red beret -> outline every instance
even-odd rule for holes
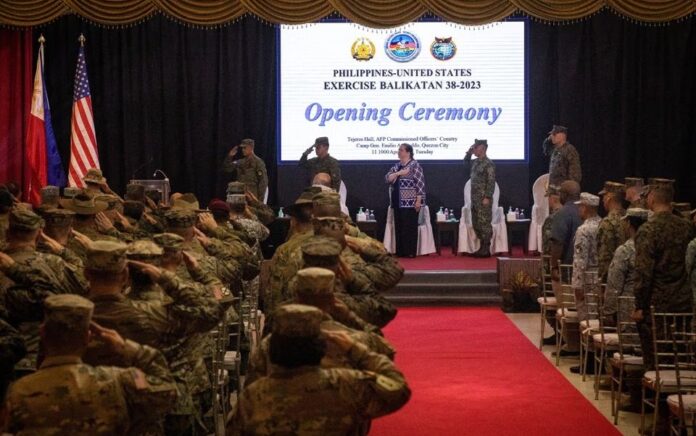
[[[211,212],[213,211],[230,212],[230,208],[228,204],[224,201],[220,199],[214,199],[209,202],[208,208]]]

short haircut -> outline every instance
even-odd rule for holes
[[[270,338],[269,351],[269,356],[271,363],[287,368],[297,368],[303,366],[318,366],[326,352],[326,344],[324,340],[317,336],[311,337],[291,337],[283,335],[277,333],[273,333]]]
[[[672,204],[674,197],[674,189],[670,186],[658,186],[651,189],[650,194],[653,194],[653,199],[659,203],[664,204]]]

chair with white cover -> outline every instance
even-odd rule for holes
[[[578,313],[576,308],[575,293],[571,285],[573,268],[572,264],[559,264],[560,280],[560,295],[557,294],[556,331],[556,366],[560,365],[560,356],[564,338],[569,330],[576,330],[579,323]]]
[[[269,189],[267,186],[264,193],[263,203],[266,204],[267,204],[268,201]]]
[[[543,247],[542,238],[542,227],[545,220],[549,215],[548,202],[545,196],[546,190],[548,183],[549,173],[540,176],[533,184],[532,191],[534,203],[531,212],[531,221],[529,231],[528,249],[530,252],[535,251],[541,252]]]
[[[464,206],[462,207],[461,216],[459,227],[458,246],[457,252],[462,253],[475,253],[480,247],[480,242],[473,228],[473,223],[471,213],[471,179],[465,184],[464,191]],[[492,230],[493,230],[490,249],[491,253],[500,253],[508,251],[507,227],[503,208],[498,205],[500,194],[500,190],[498,184],[496,183],[491,205],[492,209]]]
[[[342,179],[341,181],[339,191],[341,212],[347,215],[350,215],[346,204],[347,198],[347,189],[345,184]]]
[[[418,226],[417,255],[419,256],[431,254],[436,252],[434,237],[430,216],[429,207],[424,204],[422,212],[425,217],[424,223]],[[390,205],[388,211],[383,242],[386,249],[389,253],[396,253],[396,241],[394,221],[394,211]]]
[[[671,434],[676,435],[696,434],[696,334],[691,332],[680,332],[676,331],[672,333],[674,358],[677,384],[677,394],[668,396],[667,401],[670,412],[670,420]]]

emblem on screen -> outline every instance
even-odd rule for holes
[[[351,48],[352,57],[356,60],[361,61],[368,61],[372,59],[376,53],[376,48],[373,42],[367,38],[362,37],[355,40]]]
[[[408,62],[416,58],[420,51],[420,43],[417,37],[411,33],[407,32],[398,32],[387,38],[385,45],[386,54],[393,60],[399,62]]]
[[[435,41],[431,44],[430,51],[433,57],[438,60],[445,61],[449,60],[455,56],[457,49],[456,44],[453,42],[452,37],[442,38],[435,37]]]

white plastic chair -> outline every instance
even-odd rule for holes
[[[431,254],[436,252],[434,237],[432,226],[430,219],[430,213],[429,208],[426,204],[423,208],[423,212],[426,218],[424,224],[418,226],[418,232],[417,255],[419,256]],[[391,206],[389,205],[386,223],[384,238],[383,242],[386,249],[389,253],[396,253],[396,242],[394,220],[394,212]]]
[[[269,193],[269,188],[267,187],[264,194],[263,203],[266,204],[267,204],[268,197]]]
[[[532,189],[534,203],[532,207],[530,228],[529,231],[528,250],[541,252],[543,245],[542,239],[543,237],[542,227],[545,220],[549,215],[548,202],[545,196],[546,190],[548,183],[549,173],[540,176],[534,183]]]
[[[342,179],[340,185],[339,189],[340,203],[341,210],[344,214],[349,215],[349,211],[346,204],[347,194],[347,189],[345,184]]]
[[[464,205],[461,211],[461,218],[459,226],[458,248],[456,252],[463,253],[473,253],[479,250],[480,243],[473,228],[471,213],[471,182],[470,180],[465,184],[464,191]],[[508,246],[507,229],[503,207],[498,206],[499,201],[500,191],[498,184],[496,183],[491,206],[492,208],[492,228],[493,230],[490,249],[491,253],[500,253],[508,251]]]

